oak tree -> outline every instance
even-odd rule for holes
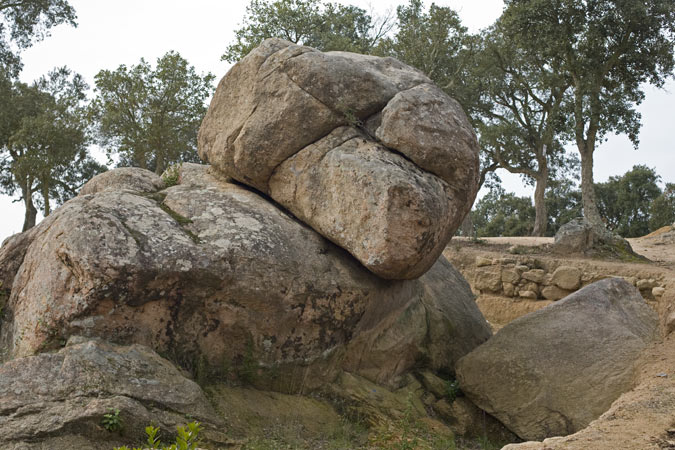
[[[170,164],[185,161],[197,161],[197,133],[206,110],[205,100],[211,96],[213,75],[200,73],[176,52],[169,52],[157,60],[155,68],[143,59],[136,65],[129,67],[122,65],[115,70],[102,70],[95,76],[96,96],[92,106],[93,116],[97,123],[97,140],[109,155],[118,155],[120,166],[136,166],[152,170],[160,175]]]

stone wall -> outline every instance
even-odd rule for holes
[[[558,264],[552,261],[545,261],[532,257],[520,256],[493,258],[480,255],[475,257],[473,264],[462,263],[462,272],[469,281],[476,295],[488,294],[535,300],[558,300],[593,282],[618,275],[611,273],[600,273],[582,265],[578,266],[564,263]],[[620,276],[639,289],[644,298],[650,300],[662,296],[665,291],[663,280],[652,277],[648,274],[637,274],[637,276]]]

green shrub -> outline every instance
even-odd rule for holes
[[[456,380],[451,381],[447,381],[446,388],[446,392],[447,398],[449,403],[452,404],[457,397],[461,394],[461,390],[459,386],[459,382]]]
[[[104,414],[101,423],[104,428],[110,432],[116,432],[121,430],[123,426],[123,422],[120,416],[120,410],[111,408],[108,413]]]
[[[161,177],[167,188],[173,186],[177,185],[179,183],[180,175],[180,170],[182,166],[182,163],[178,164],[175,164],[168,167],[164,172]]]
[[[200,442],[198,435],[202,428],[198,422],[187,423],[187,427],[177,426],[177,433],[176,442],[167,446],[163,446],[160,441],[159,436],[160,428],[151,425],[145,428],[147,439],[144,447],[134,447],[133,450],[153,449],[170,450],[196,450]],[[126,446],[121,447],[117,447],[113,450],[132,450]]]

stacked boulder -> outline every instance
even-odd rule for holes
[[[168,187],[161,178],[144,169],[117,169],[94,178],[73,198],[31,231],[9,238],[0,250],[0,361],[11,361],[4,372],[48,380],[38,372],[40,353],[61,349],[53,365],[72,354],[96,364],[98,372],[116,360],[99,356],[101,345],[111,354],[132,352],[134,361],[147,357],[163,368],[160,355],[200,376],[245,379],[259,387],[293,393],[311,392],[349,372],[381,385],[397,387],[413,368],[453,374],[455,362],[491,336],[490,328],[476,306],[469,285],[445,258],[439,256],[472,204],[477,191],[478,159],[476,137],[459,105],[436,88],[425,75],[393,59],[315,50],[272,38],[232,68],[220,84],[199,133],[199,153],[210,165],[182,164],[178,184]],[[41,434],[53,438],[59,432],[40,426],[38,412],[0,407],[0,435],[8,436],[5,426],[24,427],[19,438],[39,442]],[[106,382],[81,392],[81,396],[137,395]],[[168,384],[135,362],[140,371],[132,383]],[[23,400],[10,383],[0,384],[0,394],[19,406]],[[42,395],[53,403],[70,401],[67,389],[54,393],[45,385]],[[86,373],[78,369],[68,374],[72,386]],[[110,343],[87,347],[90,338]],[[73,431],[66,417],[58,426]],[[184,405],[165,407],[182,413]],[[77,414],[78,423],[93,419]]]
[[[374,274],[387,279],[411,279],[419,277],[433,265],[471,207],[478,188],[478,145],[469,122],[458,103],[447,96],[420,72],[392,59],[337,52],[324,53],[277,39],[269,39],[235,66],[220,82],[199,134],[199,152],[201,157],[223,173],[268,195],[317,232],[349,252]]]

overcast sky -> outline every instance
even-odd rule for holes
[[[184,0],[70,0],[78,15],[78,27],[59,26],[52,31],[52,36],[28,49],[22,56],[24,68],[20,79],[29,83],[57,66],[66,65],[83,76],[91,86],[94,76],[100,69],[115,69],[121,64],[137,64],[142,56],[151,63],[170,50],[176,50],[201,72],[212,72],[219,80],[226,72],[230,65],[219,60],[227,45],[234,38],[234,31],[241,23],[248,1]],[[625,137],[612,137],[595,151],[595,181],[605,181],[609,176],[623,174],[635,164],[644,164],[655,168],[665,181],[675,182],[675,150],[672,143],[675,82],[670,81],[664,91],[648,87],[646,99],[640,108],[643,119],[640,148],[635,151]],[[500,0],[442,0],[435,3],[456,9],[464,24],[473,32],[490,25],[501,13],[504,3]],[[9,197],[0,195],[0,241],[8,236],[21,230],[24,212],[21,203],[13,203]],[[531,195],[532,188],[524,187],[517,176],[505,176],[504,180],[505,188],[521,195]],[[348,2],[362,7],[368,3],[376,14],[395,9],[396,2],[375,0],[371,2]]]

